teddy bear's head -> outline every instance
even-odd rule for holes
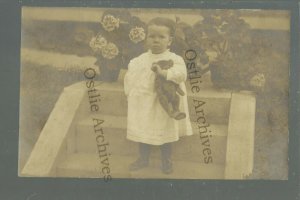
[[[173,66],[174,62],[171,60],[159,60],[161,61],[157,61],[156,64],[158,64],[161,68],[161,69],[165,70],[171,68]]]
[[[174,64],[172,60],[161,60],[153,63],[151,68],[152,70],[152,71],[156,72],[157,70],[157,65],[159,65],[162,70],[165,70],[171,68],[173,65]]]

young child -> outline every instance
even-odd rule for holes
[[[171,143],[179,140],[179,135],[192,135],[192,129],[189,117],[185,83],[187,76],[186,66],[184,60],[179,56],[169,51],[175,31],[175,23],[170,19],[158,17],[153,19],[148,23],[146,40],[148,51],[135,58],[130,61],[127,72],[124,79],[124,87],[125,93],[128,99],[127,138],[128,139],[139,143],[139,156],[137,160],[129,166],[129,170],[138,170],[147,167],[149,162],[149,157],[152,145],[160,145],[162,165],[162,172],[166,174],[172,173],[173,169],[171,159]],[[170,117],[162,107],[160,103],[154,87],[155,73],[151,69],[154,63],[160,60],[171,60],[174,62],[173,67],[167,70],[163,70],[157,65],[157,73],[166,79],[174,82],[180,84],[180,88],[184,91],[185,95],[180,97],[180,110],[186,113],[187,117],[181,120],[176,120]]]

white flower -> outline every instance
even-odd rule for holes
[[[105,47],[107,45],[107,41],[103,36],[99,35],[96,35],[98,36],[92,38],[89,44],[92,49],[96,52],[101,51],[103,47]]]
[[[254,87],[263,88],[265,84],[266,80],[265,81],[265,77],[263,73],[259,73],[255,75],[251,78],[250,83],[250,85]]]
[[[119,28],[120,20],[119,18],[116,18],[112,15],[105,15],[101,23],[103,27],[105,30],[110,32],[116,29],[117,28]]]
[[[108,59],[112,59],[118,55],[119,54],[119,50],[117,46],[113,43],[109,43],[104,47],[102,49],[102,55],[103,57]]]
[[[141,27],[136,27],[134,28],[133,28],[130,30],[129,37],[132,42],[136,43],[140,42],[144,40],[146,35],[144,29]]]

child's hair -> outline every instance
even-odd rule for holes
[[[166,27],[169,29],[170,36],[173,37],[174,37],[175,34],[176,24],[174,21],[168,18],[158,17],[156,17],[149,21],[147,27],[149,27],[151,25],[165,26]]]

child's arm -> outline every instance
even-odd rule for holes
[[[134,78],[133,76],[134,72],[133,74],[134,62],[132,61],[131,60],[128,66],[128,69],[125,75],[124,80],[124,91],[126,96],[128,96],[130,91],[133,86],[134,82],[133,84]]]

